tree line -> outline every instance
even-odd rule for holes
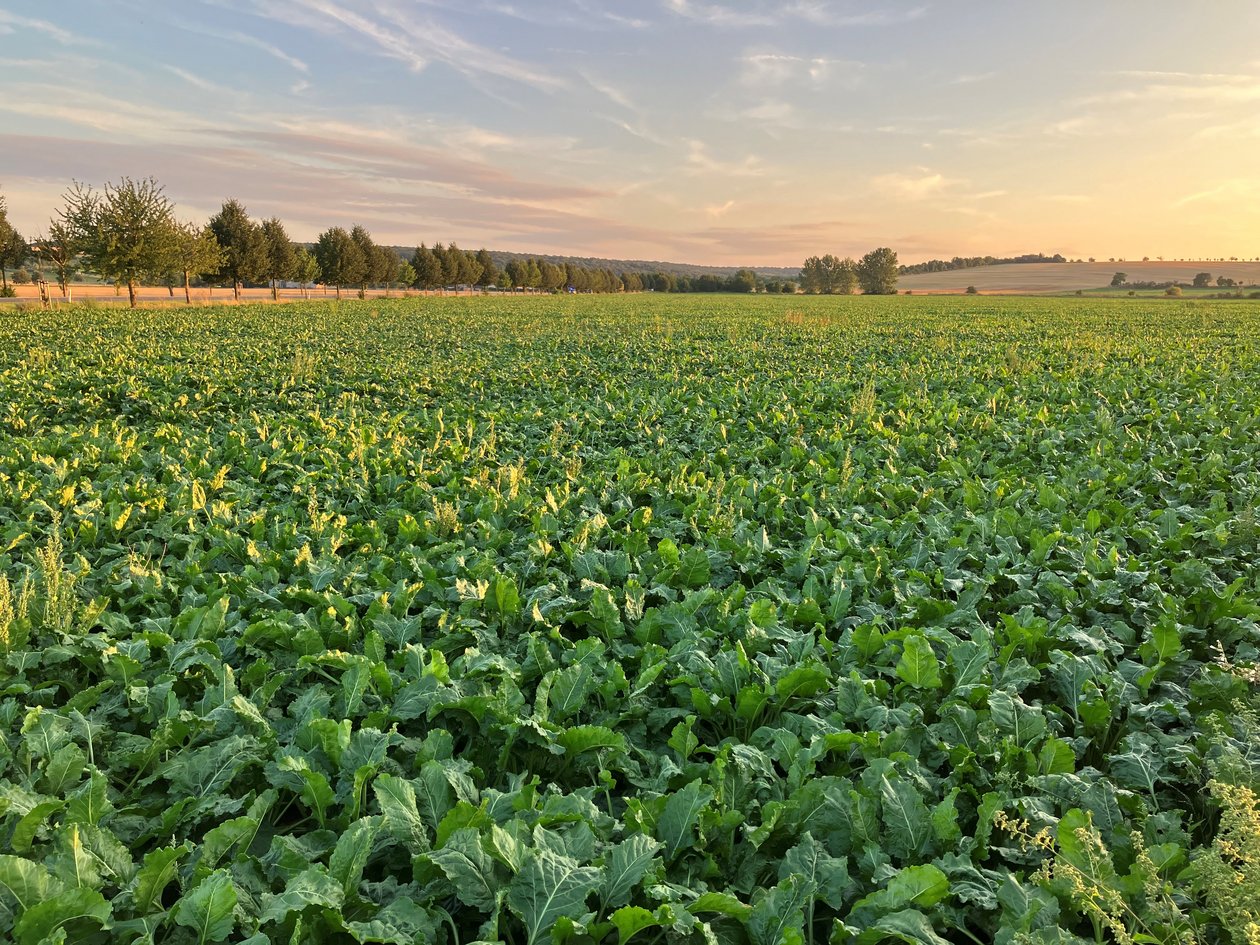
[[[1000,265],[1039,263],[1065,263],[1069,261],[1059,253],[1051,256],[1038,253],[1011,257],[955,257],[950,260],[931,260],[925,262],[900,266],[900,275],[911,275],[952,271]]]
[[[900,271],[897,255],[892,249],[883,247],[871,251],[857,261],[850,258],[841,259],[831,254],[809,257],[803,264],[800,276],[800,287],[809,294],[853,294],[860,288],[864,295],[892,295],[897,293],[896,287]]]
[[[703,274],[691,277],[665,272],[625,272],[531,258],[514,258],[499,268],[487,250],[466,251],[453,244],[418,245],[408,261],[394,248],[377,244],[364,226],[328,228],[312,245],[293,242],[280,219],[253,220],[239,200],[230,199],[205,223],[181,221],[157,180],[124,178],[99,189],[74,181],[44,233],[27,242],[8,221],[6,204],[0,194],[0,294],[13,295],[8,275],[32,257],[52,272],[64,298],[70,298],[70,283],[83,271],[127,289],[130,306],[136,307],[138,286],[147,283],[183,288],[185,300],[191,304],[193,284],[230,285],[237,300],[244,286],[268,285],[275,299],[282,285],[297,284],[306,296],[314,285],[357,291],[362,297],[369,288],[407,287],[435,291],[450,287],[551,292],[717,292],[796,291],[792,282],[764,283],[752,269],[741,269],[728,276]]]

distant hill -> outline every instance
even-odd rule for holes
[[[1143,262],[1127,261],[1084,263],[1079,262],[1002,265],[903,276],[898,282],[898,289],[922,293],[963,293],[968,286],[975,286],[980,293],[1029,294],[1034,293],[1060,293],[1078,290],[1105,290],[1111,293],[1125,294],[1130,286],[1108,289],[1115,273],[1123,272],[1131,283],[1152,283],[1175,282],[1190,284],[1198,272],[1209,272],[1212,279],[1211,292],[1223,291],[1215,284],[1215,278],[1223,276],[1250,290],[1260,284],[1260,261],[1148,261]]]
[[[693,278],[704,275],[712,275],[728,278],[742,268],[751,269],[763,278],[796,280],[800,273],[800,267],[735,266],[721,267],[659,261],[629,260],[512,252],[489,250],[495,265],[501,269],[510,261],[516,259],[538,259],[560,265],[569,264],[590,269],[612,269],[616,274],[627,273],[644,274],[661,272],[677,276]],[[393,246],[394,250],[405,259],[410,259],[416,247]]]

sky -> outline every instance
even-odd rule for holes
[[[160,180],[182,219],[205,220],[230,196],[257,218],[279,216],[294,239],[312,240],[328,226],[361,223],[382,243],[456,242],[466,248],[729,265],[795,266],[812,254],[858,255],[875,246],[891,246],[905,262],[959,255],[1050,253],[1099,258],[1260,258],[1260,5],[1253,0],[1064,0],[1037,4],[1005,0],[198,0],[0,0],[0,184],[13,224],[29,236],[44,229],[72,178],[98,186],[125,176]]]

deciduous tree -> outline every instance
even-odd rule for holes
[[[223,262],[223,251],[209,226],[199,226],[193,223],[185,223],[178,226],[173,246],[170,269],[181,276],[187,304],[191,304],[191,279],[218,272]]]
[[[295,253],[295,277],[301,285],[304,299],[308,297],[308,288],[320,280],[319,264],[315,257],[304,247],[298,247]]]
[[[359,250],[362,261],[358,273],[358,277],[353,284],[359,285],[359,298],[365,298],[368,286],[381,283],[385,279],[387,263],[368,231],[361,225],[355,225],[350,232],[350,237]]]
[[[48,234],[38,241],[38,256],[51,266],[56,275],[57,280],[63,299],[71,300],[69,284],[75,272],[75,262],[78,255],[73,229],[64,219],[53,219],[49,225]]]
[[[899,274],[897,254],[891,248],[878,248],[866,254],[857,266],[857,278],[864,294],[889,295],[896,294],[896,287]]]
[[[483,287],[488,287],[497,283],[499,273],[490,254],[486,249],[482,248],[476,253],[476,261],[481,267],[479,277],[476,284]]]
[[[347,231],[340,227],[333,227],[321,234],[315,248],[315,256],[324,281],[335,286],[337,291],[337,298],[340,299],[342,287],[357,285],[362,282],[368,265],[360,247]]]
[[[416,282],[417,275],[415,270],[410,262],[401,262],[397,276],[397,282],[405,288],[410,287]]]
[[[220,211],[210,219],[209,225],[217,241],[223,250],[223,262],[218,274],[222,280],[232,282],[235,299],[239,300],[242,283],[259,280],[265,276],[267,268],[266,246],[259,226],[251,221],[244,206],[236,199],[229,199],[222,206]]]
[[[416,249],[412,259],[412,266],[415,271],[415,279],[413,283],[417,288],[424,290],[434,290],[443,284],[443,271],[441,262],[432,250],[422,244]]]
[[[21,266],[28,254],[28,246],[20,234],[9,222],[4,198],[0,194],[0,283],[7,295],[9,286],[7,270]]]
[[[392,248],[376,244],[374,250],[376,261],[374,272],[377,282],[385,285],[388,294],[398,280],[403,261]]]
[[[282,222],[276,217],[261,222],[259,230],[262,243],[263,269],[262,274],[269,280],[273,300],[277,300],[279,283],[294,278],[296,265],[295,249]]]
[[[72,221],[76,228],[74,239],[81,246],[89,267],[106,280],[126,285],[131,308],[137,307],[136,288],[143,279],[158,276],[168,270],[178,237],[178,228],[174,218],[173,205],[154,178],[137,181],[124,178],[116,184],[105,184],[102,194],[78,184],[66,195],[67,203],[64,219]]]

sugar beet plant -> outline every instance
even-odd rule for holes
[[[1248,942],[1260,850],[1254,681],[1260,529],[1260,316],[1233,304],[895,299],[606,299],[415,300],[189,312],[3,314],[0,345],[0,937],[25,945],[66,942],[609,943]]]

